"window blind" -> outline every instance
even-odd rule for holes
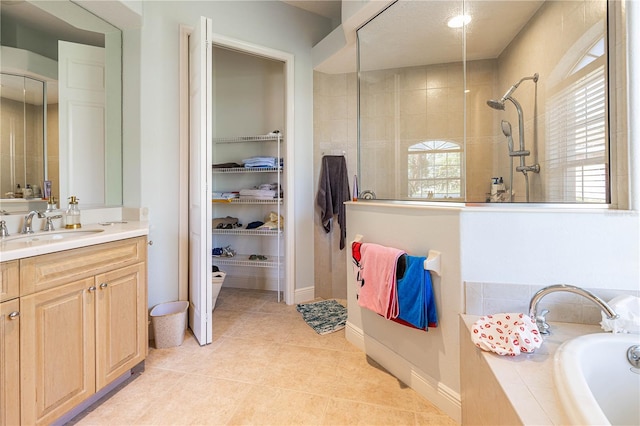
[[[565,88],[549,99],[547,106],[546,146],[547,156],[547,172],[546,186],[548,191],[547,199],[552,202],[607,202],[608,172],[606,82],[604,61],[599,61],[600,65]]]

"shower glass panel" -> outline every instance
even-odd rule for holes
[[[19,185],[22,190],[27,184],[41,186],[45,176],[44,165],[44,151],[45,139],[44,123],[46,111],[45,92],[45,82],[24,76],[1,73],[0,78],[0,185],[0,198],[13,198]]]
[[[358,168],[360,189],[365,195],[388,200],[542,203],[610,203],[609,105],[615,102],[614,91],[609,89],[608,45],[607,0],[572,1],[547,0],[515,1],[468,0],[457,2],[427,2],[399,0],[358,30],[359,123]],[[457,26],[448,22],[461,15]]]
[[[463,201],[465,184],[464,165],[464,69],[463,28],[447,28],[447,19],[463,14],[463,2],[401,2],[392,5],[358,31],[359,123],[359,183],[361,191],[371,191],[378,199],[401,200],[419,200],[432,199],[454,201]]]

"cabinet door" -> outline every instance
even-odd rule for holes
[[[147,306],[146,283],[146,263],[140,263],[131,266],[96,276],[97,297],[96,306],[96,385],[98,390],[117,378],[143,360],[146,356],[147,344]]]
[[[0,263],[0,302],[19,297],[19,264],[17,260]]]
[[[19,311],[19,302],[18,299],[6,302],[0,304],[0,426],[20,424],[20,387],[19,342],[20,319],[17,314]]]
[[[90,277],[55,288],[23,297],[20,302],[21,314],[20,346],[21,350],[21,415],[23,424],[48,424],[90,396],[95,392],[95,325],[94,278]]]

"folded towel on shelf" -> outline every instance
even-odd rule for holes
[[[235,199],[239,197],[239,193],[237,192],[212,192],[212,200],[217,201],[229,201],[233,199]]]
[[[424,264],[426,257],[406,255],[406,269],[403,276],[397,280],[397,289],[399,312],[398,316],[394,321],[419,329],[426,330],[430,327],[437,327],[438,320],[430,272],[424,269]]]
[[[245,168],[277,168],[280,162],[278,158],[274,157],[262,156],[257,156],[242,160]]]
[[[363,281],[358,298],[358,302],[359,306],[366,308],[383,316],[387,319],[398,317],[398,302],[396,288],[396,273],[399,258],[406,253],[402,250],[370,243],[363,243],[360,248],[361,256],[362,277]]]
[[[276,197],[276,191],[269,189],[242,189],[239,193],[241,199],[245,198],[264,199],[272,199]]]
[[[228,163],[223,163],[213,164],[212,167],[215,168],[239,168],[243,167],[243,165],[233,162],[226,162]]]

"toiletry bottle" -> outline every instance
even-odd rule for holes
[[[33,197],[33,191],[30,184],[27,183],[26,186],[23,191],[23,198],[28,199],[32,199]]]
[[[81,214],[78,205],[78,199],[74,196],[70,196],[69,201],[68,208],[65,213],[65,229],[74,229],[81,228]]]
[[[20,185],[21,184],[17,184],[16,190],[14,194],[15,198],[23,198],[23,191]]]
[[[358,186],[357,175],[354,175],[353,186],[352,202],[353,200],[354,202],[358,200]]]
[[[497,195],[498,191],[499,179],[496,177],[494,177],[490,179],[492,179],[491,188],[491,195],[493,196]]]
[[[50,196],[48,200],[47,201],[47,205],[46,212],[51,212],[57,209],[57,205],[56,201],[55,196]]]

